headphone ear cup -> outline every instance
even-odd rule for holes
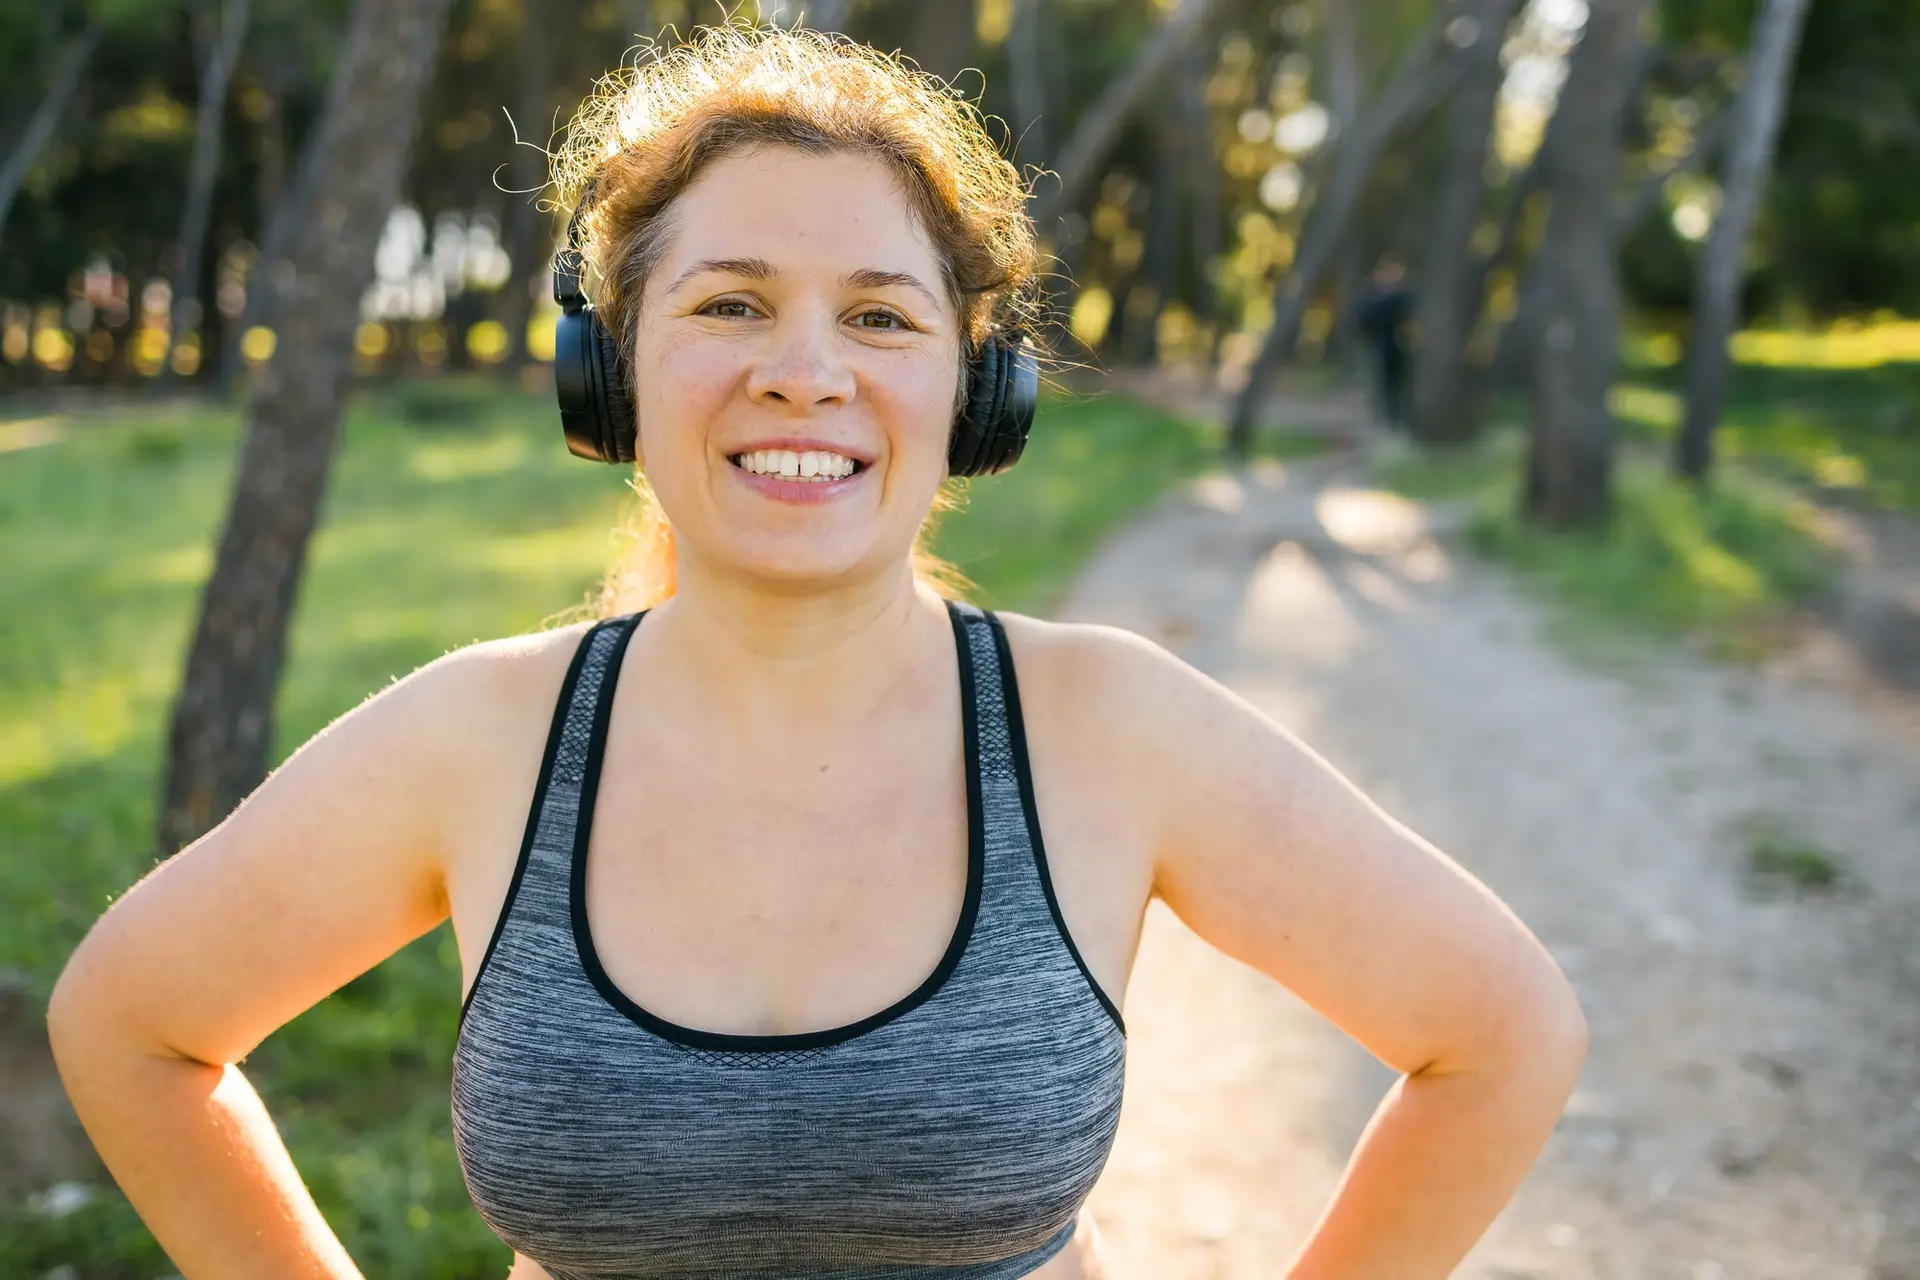
[[[596,314],[592,320],[596,374],[595,383],[599,389],[601,430],[604,443],[604,455],[608,461],[625,463],[636,461],[637,424],[621,367],[618,345],[614,335]]]
[[[636,431],[632,409],[619,368],[618,349],[614,337],[590,305],[565,308],[556,322],[554,365],[556,390],[567,446],[575,456],[608,463],[632,462],[635,457]]]
[[[1024,334],[1016,332],[1006,335],[989,335],[971,361],[968,403],[956,426],[949,454],[950,475],[985,475],[1007,470],[1020,458],[1029,435],[1037,401],[1039,367]]]
[[[595,389],[596,341],[592,331],[596,321],[590,310],[569,307],[557,318],[555,326],[554,365],[555,388],[567,447],[575,456],[594,461],[610,461],[605,452]]]

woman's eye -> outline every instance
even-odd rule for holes
[[[724,299],[709,304],[702,310],[707,314],[728,318],[746,318],[752,314],[752,309],[748,303],[738,299]]]
[[[856,322],[859,326],[886,331],[904,330],[908,327],[902,318],[896,314],[888,311],[875,309],[860,313],[856,318]]]

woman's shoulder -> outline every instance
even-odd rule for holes
[[[479,641],[456,647],[375,692],[358,709],[325,732],[337,732],[360,720],[359,734],[384,740],[389,748],[420,758],[450,783],[481,781],[495,772],[493,766],[518,767],[530,736],[537,760],[567,670],[590,621],[546,630]]]
[[[1039,723],[1073,741],[1078,754],[1097,753],[1109,768],[1150,765],[1149,754],[1163,741],[1165,729],[1182,704],[1213,682],[1198,670],[1154,640],[1124,627],[1093,623],[1049,621],[1017,613],[996,611],[1005,631],[1028,729]]]
[[[1103,624],[1052,622],[1007,612],[1002,615],[1028,725],[1040,723],[1112,776],[1134,778],[1143,796],[1178,774],[1205,774],[1224,758],[1246,749],[1248,741],[1279,726],[1241,695],[1148,636],[1123,627]]]
[[[1054,621],[1008,611],[994,611],[1004,628],[1023,693],[1031,685],[1047,691],[1047,695],[1085,703],[1089,712],[1111,704],[1114,699],[1146,697],[1202,676],[1183,660],[1152,639],[1127,628],[1108,624]]]

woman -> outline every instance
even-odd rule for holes
[[[717,30],[604,90],[576,121],[561,162],[563,185],[592,193],[578,223],[657,521],[614,583],[608,620],[461,649],[381,692],[308,743],[221,825],[119,899],[73,956],[49,1010],[58,1063],[83,1121],[114,1175],[186,1276],[356,1276],[319,1215],[236,1061],[279,1025],[451,915],[466,984],[452,1083],[456,1142],[475,1204],[517,1252],[512,1279],[744,1275],[1086,1280],[1105,1275],[1083,1204],[1114,1137],[1125,1052],[1121,1011],[1145,905],[1157,895],[1209,942],[1287,985],[1405,1076],[1382,1104],[1331,1207],[1288,1274],[1298,1277],[1442,1277],[1512,1194],[1551,1129],[1584,1058],[1584,1024],[1565,980],[1537,942],[1481,885],[1371,804],[1284,730],[1181,661],[1125,631],[988,613],[946,598],[918,541],[942,487],[983,342],[1011,343],[1036,267],[1022,188],[970,107],[880,54],[811,34]]]

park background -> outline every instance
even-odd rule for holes
[[[1506,632],[1469,644],[1479,663],[1428,673],[1472,704],[1497,704],[1530,662],[1566,664],[1489,734],[1490,758],[1598,700],[1719,682],[1742,699],[1814,698],[1797,716],[1868,716],[1857,731],[1805,730],[1802,784],[1657,854],[1765,925],[1729,963],[1764,986],[1818,976],[1848,1053],[1823,1066],[1778,1046],[1728,1048],[1826,1146],[1805,1158],[1760,1100],[1677,1161],[1652,1209],[1615,1206],[1669,1254],[1657,1269],[1619,1262],[1572,1207],[1538,1217],[1541,1260],[1491,1275],[1920,1277],[1920,823],[1911,712],[1920,668],[1920,272],[1920,11],[1903,0],[762,0],[733,20],[812,25],[905,54],[980,100],[1008,154],[1034,175],[1032,208],[1052,260],[1052,380],[1027,457],[1009,474],[965,483],[937,541],[991,607],[1125,621],[1227,676],[1216,605],[1166,605],[1282,544],[1377,558],[1410,593],[1400,675],[1442,651],[1459,590],[1509,592],[1545,647],[1496,664]],[[598,76],[662,51],[721,8],[657,0],[8,0],[0,13],[0,813],[0,1272],[27,1277],[165,1277],[171,1270],[70,1123],[45,1050],[44,1002],[67,954],[115,893],[219,817],[289,750],[383,684],[461,643],[540,627],[590,599],[631,496],[621,474],[567,456],[552,405],[549,254],[564,217],[546,187],[546,150]],[[503,1274],[507,1252],[471,1210],[450,1145],[446,1090],[459,972],[443,927],[288,1025],[246,1062],[328,1217],[369,1275],[450,1278]],[[1185,1275],[1264,1275],[1227,1200],[1261,1198],[1260,1171],[1241,1170],[1229,1195],[1137,1200],[1165,1217]],[[1379,414],[1369,276],[1384,256],[1405,264],[1411,378],[1401,422]],[[1632,1115],[1589,1102],[1569,1117],[1568,1196],[1631,1161]],[[1686,980],[1702,926],[1641,902],[1634,917],[1675,954],[1646,981]],[[1839,1226],[1793,1225],[1823,1179],[1848,1193]],[[1650,769],[1616,782],[1649,809],[1673,780]],[[1802,955],[1788,939],[1860,935],[1870,949]],[[1266,620],[1273,645],[1315,617],[1305,598]],[[1206,999],[1239,987],[1198,967]],[[1647,1062],[1671,1028],[1639,1026]],[[1566,795],[1556,812],[1578,828],[1586,800]],[[1807,1003],[1772,1015],[1825,1029]],[[1868,774],[1893,800],[1848,798]],[[1727,1219],[1714,1204],[1789,1206]],[[1152,1187],[1138,1160],[1111,1181]],[[1285,1022],[1276,1054],[1312,1034]]]

